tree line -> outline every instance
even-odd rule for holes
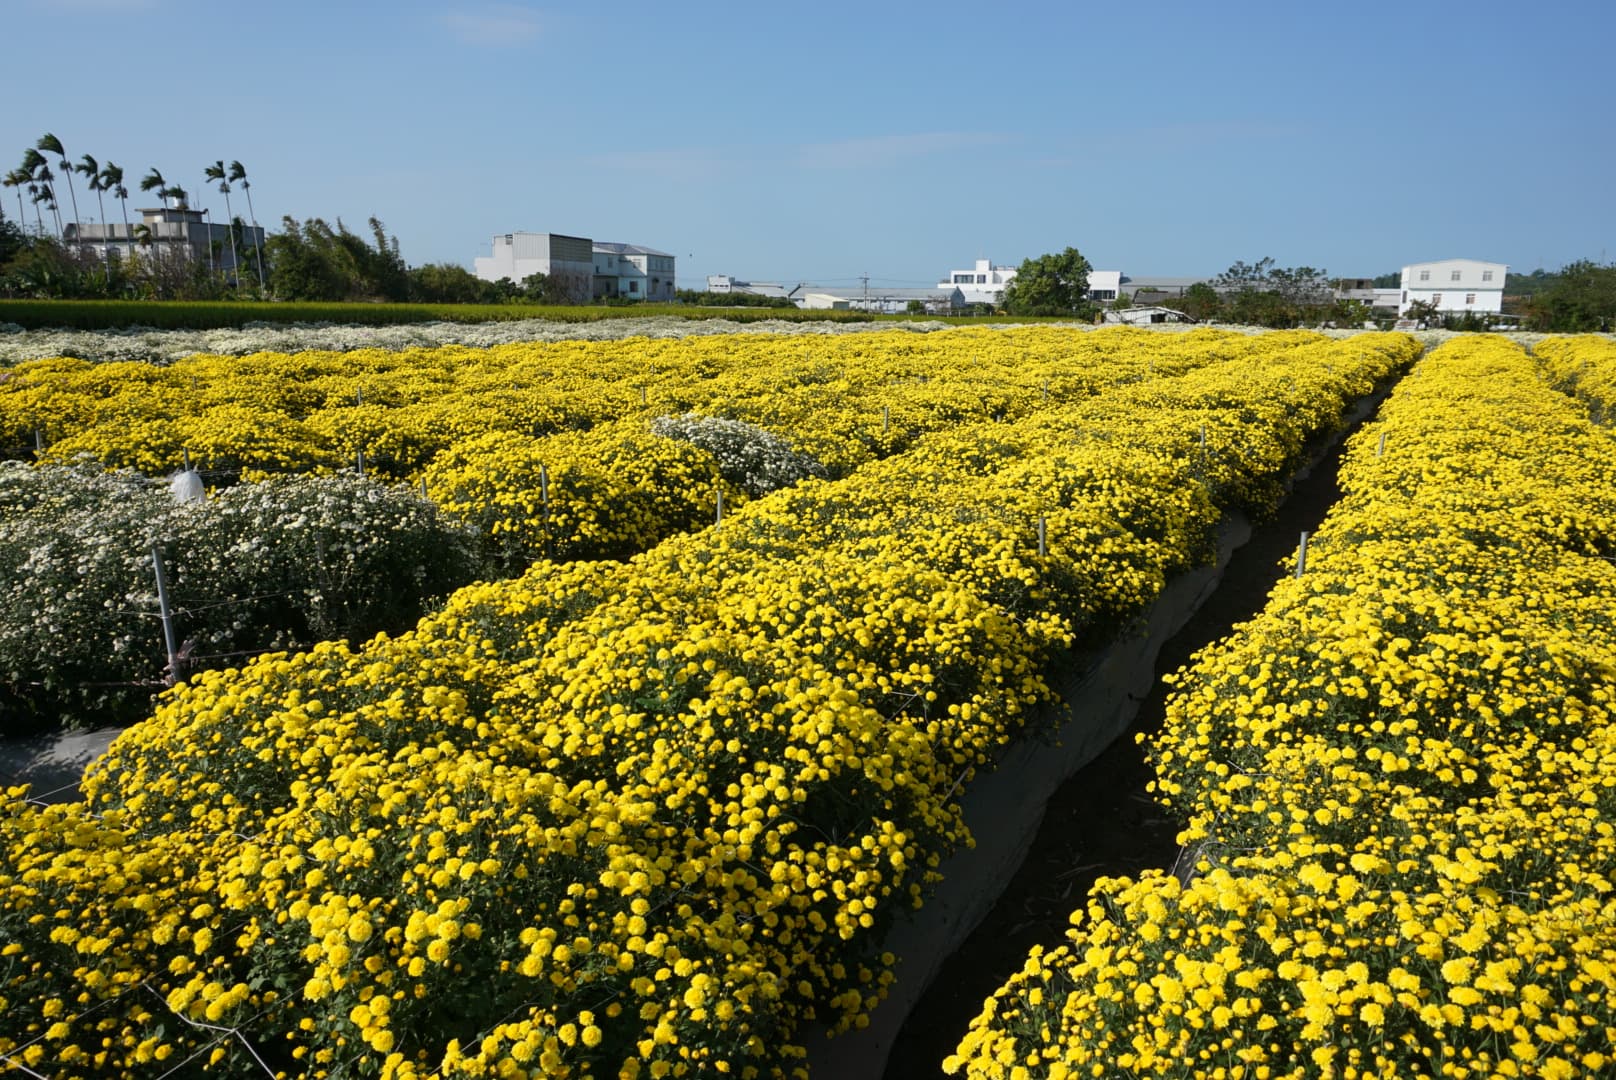
[[[1337,299],[1334,281],[1323,270],[1310,267],[1280,267],[1266,257],[1251,264],[1239,260],[1212,281],[1192,284],[1180,296],[1162,297],[1164,303],[1198,321],[1220,321],[1279,328],[1335,322],[1341,325],[1361,325],[1369,317],[1369,305]],[[1087,321],[1098,318],[1105,309],[1118,310],[1151,299],[1150,294],[1121,295],[1102,304],[1090,298],[1089,279],[1093,266],[1076,248],[1024,260],[1003,294],[1002,306],[1007,315],[1064,316]]]
[[[1000,305],[1007,315],[1056,316],[1090,321],[1107,308],[1115,310],[1156,299],[1198,321],[1215,321],[1276,328],[1326,325],[1360,327],[1375,316],[1370,304],[1338,296],[1338,283],[1324,270],[1306,266],[1281,268],[1268,256],[1250,264],[1240,260],[1210,281],[1190,284],[1181,295],[1153,297],[1143,291],[1101,304],[1091,300],[1088,279],[1093,267],[1074,247],[1024,261],[1006,289]],[[1504,292],[1504,313],[1516,316],[1527,330],[1568,333],[1616,330],[1616,265],[1579,260],[1554,273],[1539,270],[1527,275],[1508,274]],[[1409,314],[1430,324],[1461,330],[1485,330],[1493,319],[1484,313],[1452,313],[1417,304]],[[1373,278],[1376,288],[1396,288],[1400,283],[1400,272],[1390,272]]]

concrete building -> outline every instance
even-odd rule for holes
[[[706,291],[716,294],[734,293],[766,297],[773,299],[789,299],[791,290],[777,282],[756,282],[737,279],[729,275],[708,275],[707,280]]]
[[[791,291],[791,298],[799,308],[817,310],[846,310],[885,314],[901,314],[907,311],[911,302],[918,301],[930,314],[948,314],[962,309],[968,303],[961,287],[944,285],[931,289],[870,287],[857,286],[844,288],[804,284]]]
[[[964,298],[965,304],[982,304],[997,305],[1002,301],[1004,289],[1016,274],[1016,267],[994,266],[989,259],[976,259],[973,269],[951,271],[948,280],[936,285],[939,290],[958,289]]]
[[[1121,271],[1091,270],[1087,280],[1088,288],[1088,299],[1093,302],[1104,303],[1116,300],[1121,290],[1123,276]]]
[[[1002,302],[1005,288],[1014,278],[1018,271],[1017,267],[995,266],[988,259],[978,259],[972,269],[950,271],[949,280],[938,284],[937,289],[959,288],[967,304],[986,304],[996,306]],[[1121,271],[1091,270],[1088,280],[1089,299],[1098,302],[1107,302],[1117,299],[1124,279]]]
[[[592,297],[622,297],[669,303],[675,299],[675,257],[665,252],[634,244],[594,241]]]
[[[63,231],[65,243],[96,251],[104,260],[109,250],[116,250],[123,258],[172,257],[208,262],[226,275],[234,277],[237,269],[232,254],[230,224],[211,222],[207,212],[180,205],[140,209],[140,223],[67,224]],[[244,224],[235,241],[234,259],[241,260],[240,276],[257,278],[257,266],[252,250],[263,246],[265,235],[264,228]]]
[[[1399,315],[1406,315],[1410,305],[1418,301],[1429,303],[1439,312],[1456,314],[1466,312],[1481,314],[1501,314],[1503,292],[1508,265],[1469,259],[1449,259],[1431,262],[1411,264],[1402,268]]]
[[[583,303],[592,298],[595,269],[593,244],[590,239],[562,234],[515,232],[494,236],[491,257],[479,257],[474,260],[474,273],[479,279],[494,282],[507,278],[518,285],[533,274],[543,274],[548,279],[560,283],[565,295],[574,302]]]

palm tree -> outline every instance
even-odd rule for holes
[[[45,231],[39,209],[40,204],[47,200],[42,190],[52,180],[47,160],[36,148],[30,148],[25,151],[20,168],[24,171],[28,178],[28,190],[36,211],[36,224],[40,235],[44,237]],[[49,200],[54,203],[53,192]]]
[[[237,159],[230,164],[227,179],[232,182],[239,182],[246,193],[249,203],[249,214],[254,230],[254,247],[261,290],[266,288],[261,252],[260,233],[257,223],[250,190],[251,186],[245,169],[241,162]]]
[[[53,218],[56,222],[58,234],[60,233],[60,220],[58,208],[48,169],[43,180],[36,174],[34,181],[30,186],[31,197],[36,209],[36,220],[39,220],[39,207],[41,203],[53,212]],[[41,235],[44,235],[43,222],[39,221]]]
[[[81,221],[76,202],[76,193],[72,179],[74,167],[68,158],[61,142],[54,134],[47,133],[38,140],[36,146],[39,151],[53,153],[58,156],[60,166],[68,181],[73,209],[75,229],[75,242],[81,242]]]
[[[104,261],[109,260],[108,232],[102,194],[105,189],[99,164],[91,155],[83,154],[79,164],[72,167],[73,171],[87,177],[87,186],[97,195],[102,231],[102,252]]]
[[[213,165],[205,168],[206,179],[219,181],[218,190],[225,195],[227,203],[227,222],[233,218],[230,197],[231,187],[226,175],[225,163],[220,159]],[[230,248],[232,257],[231,274],[239,286],[239,264],[233,229],[227,229],[229,234]]]
[[[110,161],[102,169],[100,183],[103,190],[111,191],[122,203],[122,215],[125,226],[126,251],[130,250],[127,245],[131,235],[127,214],[127,200],[130,192],[124,185],[124,169]]]
[[[169,190],[168,185],[160,172],[156,167],[152,167],[146,176],[142,178],[140,185],[141,191],[154,191],[160,200],[166,200]],[[153,241],[157,239],[156,233],[149,226],[145,228],[145,236],[140,240],[142,248],[149,248]]]
[[[145,191],[151,191],[157,188],[157,194],[160,199],[166,196],[166,181],[157,168],[152,167],[140,183],[140,190]]]
[[[41,158],[40,163],[34,170],[31,190],[35,203],[44,203],[46,207],[52,211],[56,234],[56,238],[61,239],[63,235],[63,227],[59,209],[59,204],[54,193],[54,174],[45,160]]]
[[[18,221],[19,227],[24,227],[23,224],[25,215],[22,197],[22,188],[28,184],[30,179],[30,175],[18,167],[6,173],[1,183],[5,186],[16,188],[16,193],[19,209],[19,217]]]

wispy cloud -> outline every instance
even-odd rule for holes
[[[935,133],[900,134],[856,138],[827,142],[805,144],[797,148],[795,157],[801,166],[833,169],[863,169],[887,167],[913,158],[954,153],[1007,143],[1013,140],[1012,136],[994,133],[939,132]]]
[[[470,9],[458,9],[442,15],[443,24],[462,42],[473,45],[492,47],[510,47],[524,44],[538,37],[544,25],[539,13],[533,9],[513,4],[499,4]]]

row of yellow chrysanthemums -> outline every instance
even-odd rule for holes
[[[1179,674],[1163,731],[1150,745],[1159,800],[1188,819],[1189,879],[1158,873],[1099,882],[1062,947],[1034,955],[986,1005],[946,1067],[970,1076],[1418,1077],[1597,1076],[1616,1070],[1616,645],[1616,441],[1575,403],[1547,386],[1516,344],[1484,337],[1456,339],[1424,359],[1352,445],[1342,478],[1347,494],[1309,545],[1304,572],[1278,585],[1265,612]]]
[[[239,1072],[257,1057],[288,1075],[789,1076],[801,1068],[801,1024],[862,1025],[897,963],[881,951],[885,927],[922,900],[944,853],[972,839],[960,814],[962,791],[1049,694],[1042,672],[1066,643],[1148,602],[1167,574],[1205,552],[1218,498],[1259,503],[1310,434],[1337,421],[1346,404],[1413,357],[1416,345],[1400,334],[1337,343],[1290,334],[1172,380],[1131,384],[1072,408],[925,437],[899,459],[753,501],[716,528],[670,540],[626,564],[540,562],[520,580],[468,588],[410,634],[353,647],[339,643],[199,677],[115,745],[82,804],[41,810],[11,799],[2,818],[0,1052],[43,1074],[161,1074],[186,1062]]]
[[[751,422],[788,438],[838,476],[941,425],[1024,415],[1048,401],[1076,401],[1120,379],[1166,374],[1255,347],[1249,338],[1208,330],[1180,341],[1131,329],[1098,333],[1052,328],[965,329],[927,334],[893,331],[854,335],[712,335],[675,340],[527,343],[495,347],[190,357],[168,365],[59,359],[17,364],[0,381],[0,446],[32,450],[39,439],[52,457],[89,453],[108,464],[160,475],[179,467],[184,451],[199,468],[261,472],[344,467],[363,450],[368,468],[411,481],[440,453],[467,438],[500,432],[536,438],[622,419],[699,411]]]
[[[1534,346],[1533,351],[1543,365],[1552,383],[1558,388],[1585,401],[1596,420],[1608,424],[1616,419],[1616,341],[1608,336],[1587,334],[1569,337],[1548,338]]]
[[[517,571],[534,558],[620,558],[719,517],[720,501],[734,509],[752,488],[709,449],[652,434],[652,418],[693,413],[749,423],[781,440],[831,478],[904,450],[924,433],[989,419],[1010,421],[1062,403],[1080,402],[1106,386],[1179,374],[1212,361],[1271,353],[1287,343],[1209,330],[1173,339],[1130,328],[1095,333],[1054,327],[827,336],[719,335],[674,341],[570,342],[496,347],[189,358],[167,366],[54,359],[17,365],[0,377],[0,445],[21,453],[40,445],[45,461],[84,457],[161,476],[188,460],[212,480],[349,467],[423,486],[442,507],[479,528],[505,566]]]

